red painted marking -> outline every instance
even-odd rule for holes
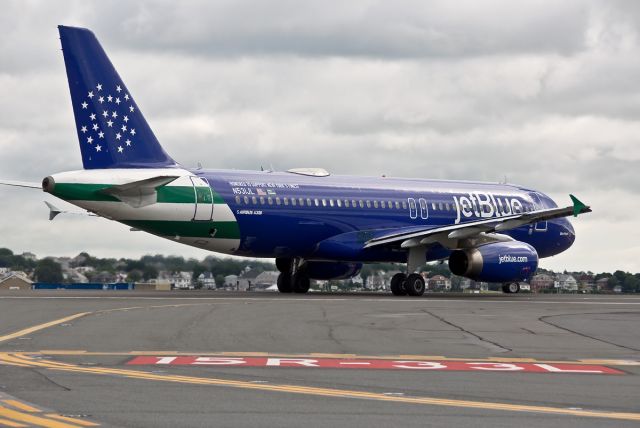
[[[422,371],[462,371],[528,373],[553,373],[557,374],[566,373],[599,374],[626,374],[620,370],[600,365],[573,364],[555,363],[518,363],[451,361],[390,360],[382,359],[356,359],[315,358],[268,358],[234,357],[190,356],[138,356],[127,362],[128,365],[174,365],[240,367],[291,367],[316,368],[369,369],[403,370]]]

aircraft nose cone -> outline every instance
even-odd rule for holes
[[[565,220],[563,227],[566,240],[566,248],[567,248],[571,247],[575,240],[575,231],[573,227],[569,221]]]

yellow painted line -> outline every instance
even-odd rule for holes
[[[68,417],[56,414],[48,414],[45,416],[52,418],[67,422],[73,423],[82,426],[92,427],[93,426],[99,426],[99,424],[90,421],[82,420],[76,418]]]
[[[64,323],[84,316],[89,314],[92,312],[84,312],[76,314],[56,320],[34,326],[9,334],[0,337],[0,343],[13,339],[18,338],[37,331],[41,330]]]
[[[27,427],[29,426],[20,423],[5,419],[0,418],[0,426],[6,426],[10,427],[19,428]]]
[[[36,353],[44,355],[75,356],[81,355],[86,356],[210,356],[233,357],[249,357],[310,358],[366,359],[395,360],[437,361],[484,362],[517,363],[576,364],[619,366],[640,366],[640,361],[630,360],[600,359],[558,360],[550,360],[531,358],[512,358],[504,357],[470,358],[435,356],[405,354],[397,355],[369,355],[347,354],[317,353],[302,354],[255,352],[192,352],[159,350],[153,351],[94,352],[83,350],[41,350]]]
[[[38,409],[33,407],[19,401],[11,399],[5,399],[7,400],[2,400],[5,404],[9,405],[12,407],[23,411],[35,413],[41,411]]]
[[[74,425],[41,417],[30,414],[20,412],[2,407],[0,405],[0,417],[11,419],[21,422],[24,422],[29,424],[47,428],[77,428],[77,425]]]
[[[447,399],[429,397],[390,396],[374,392],[293,385],[261,384],[229,379],[205,378],[177,375],[166,375],[135,370],[106,368],[95,368],[65,365],[44,360],[35,360],[23,354],[0,355],[3,359],[26,363],[35,367],[41,367],[59,371],[105,375],[120,376],[128,378],[187,384],[225,386],[234,388],[309,395],[316,396],[364,399],[388,402],[442,406],[450,407],[519,412],[525,412],[623,420],[640,421],[640,413],[613,412],[562,408],[543,406],[510,404],[506,403]]]

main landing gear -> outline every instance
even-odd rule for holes
[[[424,294],[426,287],[425,282],[421,274],[414,273],[408,275],[401,273],[397,273],[392,277],[390,285],[392,294],[396,296],[403,296],[407,295],[412,296],[421,296]]]
[[[310,286],[310,279],[306,271],[303,261],[299,259],[283,258],[276,258],[276,266],[280,273],[277,280],[277,286],[280,293],[308,293]]]
[[[424,248],[419,247],[415,247],[410,249],[408,257],[408,267],[407,271],[412,273],[408,275],[402,273],[398,273],[393,276],[391,280],[390,286],[392,294],[396,296],[403,296],[408,295],[413,297],[422,296],[426,289],[425,281],[422,275],[414,272],[425,262],[425,255]]]
[[[520,291],[520,287],[519,283],[515,282],[511,282],[513,283],[507,283],[503,284],[502,289],[503,293],[517,293]]]

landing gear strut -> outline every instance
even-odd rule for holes
[[[520,291],[520,287],[518,283],[515,282],[511,283],[503,284],[502,289],[503,293],[517,293]]]
[[[409,275],[405,275],[404,273],[398,273],[393,276],[391,280],[390,287],[393,295],[398,296],[408,295],[417,297],[423,295],[426,289],[424,278],[419,274],[414,272],[426,261],[426,253],[425,248],[421,246],[413,247],[409,250],[407,268]]]
[[[289,293],[293,292],[298,293],[307,293],[310,287],[310,279],[307,273],[303,260],[299,259],[294,259],[276,258],[276,265],[280,273],[277,280],[277,286],[280,293]]]

